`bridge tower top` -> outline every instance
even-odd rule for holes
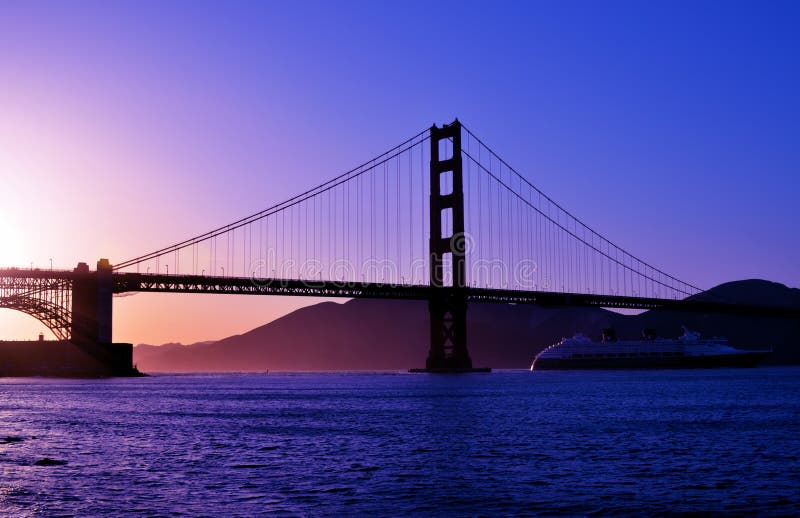
[[[434,125],[431,129],[430,181],[430,285],[436,287],[448,287],[467,288],[466,270],[463,179],[461,145],[461,125],[456,118],[451,124],[440,127]]]

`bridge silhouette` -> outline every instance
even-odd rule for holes
[[[667,310],[798,318],[800,311],[788,308],[746,305],[702,296],[702,290],[663,271],[615,244],[552,200],[521,175],[457,119],[449,125],[431,127],[353,169],[285,201],[231,223],[164,248],[113,265],[101,259],[93,272],[85,263],[70,271],[12,268],[0,270],[0,307],[23,311],[44,323],[59,340],[68,340],[100,357],[112,341],[112,310],[114,294],[152,292],[404,299],[428,300],[430,319],[430,348],[425,370],[435,372],[474,371],[467,347],[467,309],[470,302],[506,303]]]

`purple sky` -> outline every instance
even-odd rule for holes
[[[800,5],[794,2],[746,3],[513,3],[247,3],[52,3],[4,2],[0,14],[0,264],[69,267],[103,257],[119,261],[171,243],[271,205],[331,177],[432,124],[460,118],[543,191],[618,244],[676,276],[703,287],[741,278],[765,278],[800,287],[800,241],[797,236],[800,152],[800,60]],[[116,300],[115,339],[130,341],[202,340],[246,330],[311,301],[307,299],[229,298],[139,295]],[[29,336],[41,326],[30,318],[0,310],[3,337]],[[197,325],[195,316],[203,310],[224,313],[219,322]]]

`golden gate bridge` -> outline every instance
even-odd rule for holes
[[[430,314],[430,348],[425,370],[435,372],[474,371],[467,347],[467,309],[470,302],[515,303],[555,306],[591,306],[634,309],[657,309],[792,318],[800,318],[800,311],[790,308],[746,305],[698,296],[702,290],[633,255],[574,216],[526,179],[457,119],[449,125],[430,127],[366,162],[292,198],[228,224],[161,249],[113,264],[101,259],[93,272],[85,263],[70,271],[11,268],[0,270],[0,307],[21,311],[41,321],[60,340],[69,340],[106,362],[112,343],[112,311],[114,294],[152,292],[404,299],[427,300]]]

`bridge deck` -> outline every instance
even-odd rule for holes
[[[283,279],[129,273],[115,272],[113,276],[113,290],[116,294],[133,292],[193,293],[244,295],[269,295],[420,300],[430,300],[438,289],[423,285],[400,285],[365,282],[318,281]],[[711,301],[695,296],[684,299],[669,299],[612,295],[475,288],[456,290],[470,302],[531,304],[552,307],[565,306],[597,307],[646,310],[655,309],[707,313],[716,313],[785,318],[800,318],[800,309],[783,307],[740,304],[723,301]],[[22,288],[26,286],[25,279],[38,281],[27,288],[41,287],[42,280],[67,281],[91,274],[65,270],[0,269],[0,279],[7,279],[1,283],[7,288]]]
[[[115,273],[113,283],[115,293],[140,292],[200,293],[246,295],[268,295],[429,300],[441,289],[423,285],[395,285],[365,282],[343,282],[207,276],[124,273]],[[656,309],[708,313],[717,313],[786,318],[800,318],[800,309],[794,308],[748,305],[719,301],[710,301],[695,297],[680,300],[642,297],[571,293],[473,288],[456,289],[448,288],[452,292],[459,293],[471,302],[531,304],[554,307],[565,306],[601,307],[623,309]]]

